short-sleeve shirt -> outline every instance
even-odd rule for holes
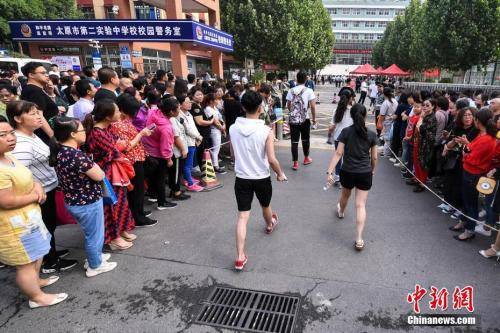
[[[132,163],[145,161],[146,153],[142,142],[139,142],[136,146],[131,149],[128,149],[128,146],[132,140],[134,140],[138,133],[137,129],[135,127],[130,119],[125,119],[111,124],[111,132],[119,139],[123,140],[127,143],[127,147],[124,153],[125,157],[131,161]]]
[[[62,146],[57,156],[57,160],[55,168],[59,179],[59,183],[64,195],[64,199],[65,203],[71,206],[79,206],[91,204],[101,199],[102,193],[100,183],[89,178],[85,173],[93,167],[94,163],[88,156],[78,149],[66,146]]]
[[[300,94],[301,90],[302,92],[303,90],[302,97],[305,107],[306,105],[309,110],[309,102],[316,99],[316,95],[312,89],[306,87],[302,84],[295,87],[289,90],[286,98],[288,102],[293,100],[293,95],[296,94]],[[310,119],[309,113],[307,113],[306,119]]]
[[[44,118],[48,121],[53,117],[58,115],[59,111],[57,106],[55,102],[47,95],[43,89],[37,86],[32,84],[28,84],[22,90],[20,99],[35,103],[38,107],[43,113]],[[45,133],[42,129],[36,129],[35,133],[41,140],[47,144],[49,143],[50,139]]]
[[[341,134],[339,136],[338,141],[341,142],[345,145],[344,150],[342,166],[342,170],[352,173],[367,173],[372,171],[371,160],[371,148],[377,145],[377,137],[376,133],[370,130],[367,131],[368,141],[357,134],[353,125],[342,130]]]
[[[206,121],[210,120],[209,116],[205,113],[199,104],[195,103],[193,103],[190,111],[194,118],[199,117],[197,116],[202,116],[202,119]],[[211,126],[199,126],[197,123],[196,125],[198,129],[198,130],[203,137],[210,137],[211,130],[210,129]]]
[[[111,101],[115,102],[117,98],[117,96],[115,92],[108,89],[102,88],[100,88],[97,92],[94,97],[94,103],[96,103],[101,100],[108,99],[113,100]]]
[[[179,137],[183,143],[185,149],[187,150],[186,136],[184,127],[179,121],[176,117],[171,117],[169,119],[172,125],[173,132],[174,134],[174,139],[176,138],[175,137]],[[180,158],[182,156],[181,151],[174,142],[173,149],[173,153],[176,158]]]

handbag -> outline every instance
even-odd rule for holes
[[[486,177],[482,177],[481,176],[476,186],[477,191],[485,195],[489,195],[492,194],[495,189],[496,185],[496,180]]]
[[[103,201],[105,205],[114,205],[116,204],[118,200],[111,184],[107,178],[105,177],[101,183],[102,190],[103,196]]]
[[[76,220],[74,218],[68,211],[66,208],[64,200],[64,194],[62,191],[56,190],[55,195],[56,217],[56,221],[57,225],[66,225],[77,224]]]

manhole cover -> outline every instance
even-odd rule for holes
[[[300,304],[300,299],[296,297],[257,291],[241,289],[221,287],[215,287],[208,299],[202,303],[203,305],[201,310],[195,321],[198,324],[255,332],[293,333],[297,314]]]

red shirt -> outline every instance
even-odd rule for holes
[[[496,138],[486,134],[479,134],[467,147],[470,152],[464,153],[463,160],[463,166],[464,170],[472,174],[477,175],[481,175],[485,174],[491,170],[493,157],[495,156],[496,144]]]

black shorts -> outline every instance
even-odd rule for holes
[[[373,175],[372,172],[364,173],[353,173],[345,171],[341,169],[340,172],[340,182],[342,187],[350,190],[356,188],[360,190],[367,191],[371,189],[372,185],[372,179]]]
[[[234,188],[238,207],[238,211],[242,212],[245,211],[250,211],[254,193],[255,193],[259,202],[262,207],[269,207],[271,201],[272,193],[272,186],[270,177],[262,179],[244,179],[236,177],[235,184]]]

